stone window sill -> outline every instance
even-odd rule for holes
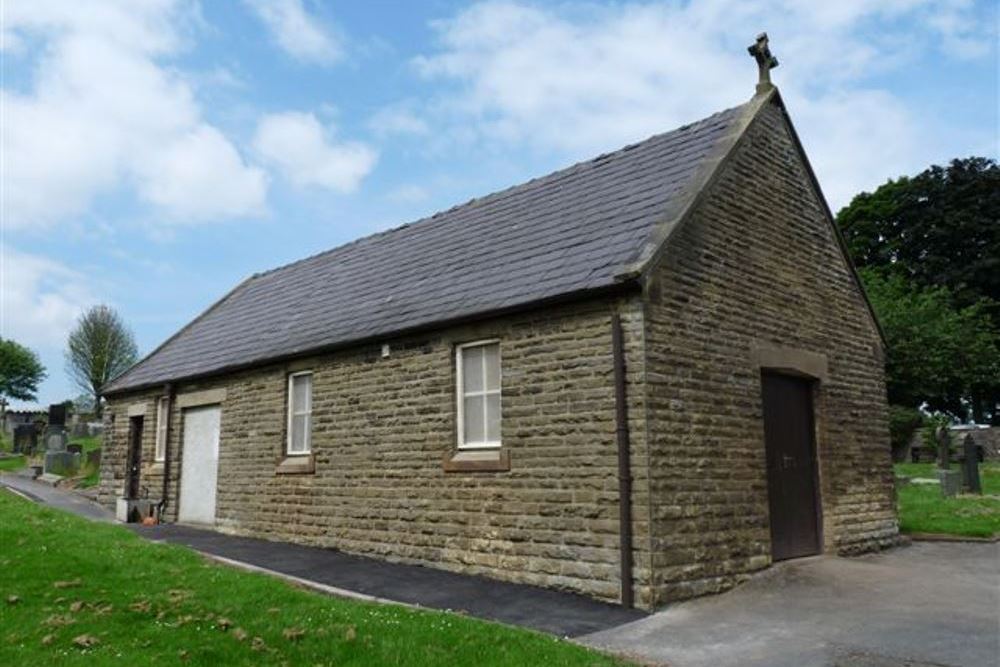
[[[287,456],[277,467],[275,473],[279,475],[312,474],[315,472],[315,458],[311,455],[301,455]]]
[[[492,449],[488,450],[468,450],[458,451],[446,456],[443,462],[443,468],[445,472],[506,472],[510,470],[510,462],[509,451],[505,449]]]

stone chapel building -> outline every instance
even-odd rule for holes
[[[896,543],[897,527],[880,330],[778,91],[769,82],[770,54],[757,43],[762,80],[750,101],[678,129],[420,220],[248,278],[108,386],[100,501],[111,506],[148,495],[162,519],[567,590],[648,609],[672,600],[725,590],[778,560],[820,553],[854,554]]]

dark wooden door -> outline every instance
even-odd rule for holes
[[[795,377],[766,373],[762,377],[763,404],[772,551],[774,561],[816,554],[820,551],[819,521],[813,411],[811,382]]]
[[[126,497],[132,499],[138,499],[139,491],[142,444],[143,416],[130,417],[129,426],[129,435],[127,465],[127,482]]]

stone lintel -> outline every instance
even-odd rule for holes
[[[763,370],[775,371],[812,378],[825,383],[828,379],[828,360],[825,354],[813,352],[796,348],[777,346],[756,346],[751,351],[751,361],[753,365]]]
[[[223,388],[191,392],[177,395],[176,400],[176,406],[180,409],[208,405],[218,404],[225,401],[227,394],[227,390]]]

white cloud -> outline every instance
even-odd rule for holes
[[[290,55],[299,61],[325,65],[333,64],[343,58],[343,49],[338,39],[314,17],[308,13],[300,0],[246,0],[246,3],[266,26],[275,42]]]
[[[266,178],[261,170],[244,168],[240,155],[219,131],[205,124],[199,124],[167,145],[147,160],[138,171],[142,174],[140,191],[147,200],[169,210],[179,220],[195,222],[202,219],[231,217],[255,211],[263,205],[263,194],[266,190]]]
[[[374,168],[378,155],[374,149],[360,142],[337,142],[332,140],[332,131],[322,125],[312,113],[285,112],[265,116],[258,125],[254,142],[256,149],[265,159],[279,167],[285,176],[298,187],[316,186],[347,193],[355,190],[366,175]]]
[[[463,136],[468,140],[498,145],[517,143],[578,158],[641,139],[743,101],[752,95],[757,69],[744,50],[759,29],[767,27],[779,60],[789,64],[774,73],[833,205],[839,206],[850,194],[901,173],[925,166],[928,155],[919,113],[889,93],[868,83],[872,75],[890,72],[922,51],[940,48],[947,58],[947,44],[961,44],[957,57],[971,57],[989,38],[989,29],[970,20],[967,0],[889,0],[877,3],[855,0],[824,3],[802,0],[702,0],[690,3],[617,4],[610,6],[539,5],[505,1],[482,2],[434,24],[440,49],[413,61],[423,78],[445,84],[449,89],[423,109],[424,121],[438,124],[434,136]],[[871,150],[872,136],[879,136],[879,151]]]
[[[51,259],[18,251],[8,246],[0,245],[0,336],[13,339],[33,349],[63,349],[66,338],[76,319],[85,307],[93,303],[94,299],[87,288],[87,277]]]
[[[158,59],[179,53],[184,45],[184,27],[198,18],[189,4],[166,0],[144,3],[116,0],[92,3],[86,11],[59,0],[36,0],[30,3],[5,3],[3,20],[6,32],[40,41],[32,83],[26,92],[7,90],[0,92],[4,118],[2,136],[4,155],[0,177],[4,185],[4,225],[12,229],[46,226],[84,211],[96,196],[131,184],[142,199],[155,205],[166,223],[177,223],[260,213],[264,206],[267,184],[263,170],[246,164],[230,141],[204,119],[189,82],[177,71],[160,63]],[[221,198],[205,197],[206,193],[222,193]],[[188,171],[198,164],[197,175]]]
[[[431,131],[427,121],[418,114],[413,103],[400,103],[383,108],[374,114],[369,122],[369,127],[379,136],[395,135],[425,135]]]

